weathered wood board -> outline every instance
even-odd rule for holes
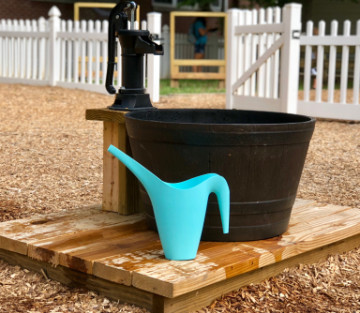
[[[60,270],[68,269],[99,280],[129,288],[153,296],[152,310],[156,312],[180,312],[194,309],[196,305],[206,305],[221,294],[275,274],[285,267],[308,261],[313,262],[329,253],[339,252],[360,245],[360,209],[330,205],[318,205],[313,202],[298,199],[294,206],[288,230],[281,236],[264,240],[249,242],[201,242],[196,259],[191,261],[169,261],[164,258],[158,235],[154,232],[148,230],[141,214],[124,216],[111,212],[102,211],[98,208],[83,208],[77,211],[53,214],[0,223],[0,248],[3,256],[5,251],[21,255],[41,264],[47,264]],[[145,307],[149,307],[148,298]]]
[[[131,155],[129,143],[129,139],[126,132],[125,121],[124,115],[129,112],[125,111],[112,110],[105,108],[100,109],[90,109],[86,110],[86,119],[89,120],[103,121],[103,194],[102,209],[108,211],[116,212],[125,215],[133,214],[139,212],[138,193],[138,181],[128,169],[112,155],[107,151],[108,147],[112,144],[126,153]]]

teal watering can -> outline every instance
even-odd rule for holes
[[[217,195],[224,234],[229,232],[230,204],[230,194],[229,187],[224,177],[217,174],[212,173],[201,175],[179,183],[168,183],[163,181],[139,163],[120,150],[110,144],[108,151],[121,161],[141,182],[149,195],[153,207],[157,227],[160,239],[164,252],[166,258],[170,260],[190,260],[195,258],[197,253],[203,228],[209,194],[213,192]]]

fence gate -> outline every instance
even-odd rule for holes
[[[278,111],[296,113],[298,92],[299,58],[299,42],[301,27],[301,4],[286,4],[281,12],[279,7],[256,10],[246,10],[232,9],[228,11],[228,35],[226,93],[227,108],[272,111]]]

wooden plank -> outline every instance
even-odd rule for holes
[[[126,131],[125,124],[116,122],[104,121],[103,142],[103,210],[117,212],[124,215],[134,214],[139,211],[139,200],[138,180],[125,166],[125,165],[107,151],[110,144],[115,146],[129,155],[131,155],[131,151],[128,137]]]
[[[112,251],[115,253],[111,256],[105,257],[106,255],[102,253],[102,258],[93,259],[93,275],[110,281],[116,282],[129,278],[129,274],[131,280],[127,281],[132,286],[132,275],[134,270],[141,266],[141,262],[136,262],[136,260],[142,260],[155,259],[164,261],[165,260],[161,244],[158,235],[154,232],[144,232],[140,241],[136,242],[130,239],[129,244],[133,247],[128,247],[126,251],[122,250],[115,246]],[[85,258],[87,256],[83,255],[81,257]],[[168,287],[171,288],[170,284]]]
[[[117,212],[122,214],[126,214],[126,196],[127,192],[126,187],[126,167],[113,156],[107,150],[110,145],[114,145],[121,150],[126,152],[126,138],[125,125],[116,122],[104,121],[103,136],[103,210]]]
[[[115,237],[110,240],[106,240],[78,249],[75,248],[71,251],[64,250],[60,255],[60,264],[81,271],[89,273],[93,273],[93,263],[97,260],[109,257],[115,259],[120,257],[125,254],[131,254],[135,249],[144,250],[154,246],[158,249],[161,249],[161,245],[156,233],[152,231],[148,231],[146,232],[141,232],[131,236],[123,236]],[[120,279],[127,282],[132,272],[127,269],[120,269],[119,274]],[[112,280],[117,279],[113,276]]]
[[[5,222],[1,223],[0,236],[0,248],[15,252],[22,254],[28,254],[28,249],[29,245],[45,239],[49,240],[64,235],[74,236],[75,234],[91,230],[101,229],[115,225],[125,224],[135,220],[140,217],[134,216],[120,216],[114,213],[102,212],[99,205],[95,208],[85,207],[67,213],[61,212],[45,215],[40,215],[30,218]]]
[[[360,235],[355,236],[339,241],[302,254],[270,265],[226,280],[196,290],[174,298],[169,298],[158,296],[154,296],[153,312],[169,313],[194,311],[211,304],[216,299],[227,293],[237,290],[246,285],[259,283],[264,280],[274,276],[280,273],[287,268],[296,266],[300,264],[309,264],[325,260],[330,254],[342,253],[356,248],[360,246]]]
[[[127,286],[109,281],[64,267],[59,265],[60,266],[55,267],[48,263],[39,261],[17,253],[2,249],[0,249],[0,258],[9,263],[15,265],[19,265],[24,268],[40,273],[44,272],[48,278],[58,281],[70,287],[79,287],[86,288],[90,290],[94,290],[107,297],[116,301],[131,303],[147,309],[154,312],[153,309],[153,294],[140,290],[133,287]]]
[[[86,112],[86,120],[87,120],[108,121],[121,123],[125,123],[125,120],[124,115],[129,112],[125,111],[111,110],[107,108],[99,108],[97,109],[87,109]]]
[[[42,229],[29,232],[20,237],[21,227],[14,221],[14,235],[7,233],[8,238],[22,238],[29,247],[29,256],[55,265],[59,264],[83,272],[92,273],[98,277],[135,287],[168,298],[174,298],[201,288],[277,263],[322,247],[360,234],[360,210],[334,205],[316,206],[313,202],[297,201],[293,209],[288,231],[281,236],[264,240],[249,242],[201,242],[196,259],[191,261],[169,261],[164,258],[158,236],[155,232],[147,231],[141,216],[122,217],[112,213],[103,212],[104,216],[115,216],[120,219],[113,223],[101,224],[101,217],[90,212],[90,216],[73,216],[74,220],[64,222],[64,218],[58,218],[57,228],[53,221],[36,222],[32,227]],[[63,229],[69,229],[69,225],[75,225],[73,229],[62,235]]]
[[[116,279],[116,269],[132,272],[133,277],[133,284],[139,288],[145,288],[155,293],[170,297],[181,291],[177,290],[178,286],[174,286],[172,279],[177,282],[189,284],[196,286],[206,283],[206,284],[226,278],[232,270],[233,276],[245,270],[258,269],[259,254],[250,254],[253,249],[251,246],[242,245],[239,249],[239,243],[224,243],[202,242],[196,260],[180,262],[178,261],[168,261],[164,259],[161,248],[149,247],[144,250],[140,249],[126,254],[126,257],[119,257],[115,261],[111,258],[95,261],[93,275],[110,280]],[[294,209],[305,214],[314,207],[314,201],[297,199],[294,205]],[[223,255],[227,255],[225,263],[231,264],[225,271],[226,265],[221,268],[218,259],[224,259]],[[213,248],[211,257],[203,254],[204,250]],[[230,252],[235,252],[233,255],[234,260],[232,262],[229,258]],[[96,271],[95,267],[101,268],[101,272]],[[152,277],[154,274],[158,273],[158,277]],[[269,261],[275,261],[274,256]],[[262,263],[266,259],[264,254]],[[271,243],[271,239],[267,241]],[[244,262],[240,262],[243,258]]]
[[[6,238],[16,241],[23,241],[28,247],[29,257],[0,248],[0,257],[26,267],[29,264],[38,268],[44,268],[49,277],[69,284],[81,282],[91,289],[105,289],[113,285],[118,299],[146,307],[154,312],[181,312],[193,310],[211,303],[216,297],[250,283],[255,283],[280,272],[286,267],[305,262],[315,262],[331,253],[341,252],[360,246],[360,210],[351,208],[331,205],[317,206],[313,201],[296,200],[288,229],[282,236],[251,242],[201,242],[197,257],[191,261],[169,261],[165,259],[158,236],[155,232],[147,230],[142,216],[123,216],[90,208],[75,211],[70,214],[53,214],[16,221],[1,223],[0,238]]]
[[[305,199],[296,198],[295,202],[294,202],[292,210],[293,210],[299,213],[303,211],[303,210],[307,210],[310,206],[315,206],[316,204],[317,203],[313,200],[309,200]]]
[[[138,181],[126,167],[107,151],[108,147],[112,144],[131,156],[131,152],[125,125],[124,115],[128,112],[105,109],[88,109],[86,112],[86,120],[98,120],[104,122],[103,133],[103,210],[115,212],[126,215],[138,212],[139,203],[138,200]]]
[[[88,228],[74,233],[61,233],[62,225],[59,225],[60,232],[55,234],[51,234],[46,238],[42,238],[38,240],[34,239],[28,243],[28,255],[32,258],[50,263],[56,266],[59,264],[64,265],[70,268],[88,273],[92,273],[92,263],[91,259],[81,259],[75,256],[78,253],[91,250],[92,254],[100,253],[97,251],[104,251],[111,255],[117,251],[121,247],[124,251],[128,246],[128,236],[146,229],[146,225],[142,215],[133,215],[128,217],[124,217],[118,216],[123,220],[112,225],[105,225],[99,228],[88,226]],[[78,221],[78,223],[86,224],[90,221]]]
[[[78,219],[82,219],[90,215],[96,218],[101,213],[100,206],[92,207],[85,207],[78,210],[71,211],[66,213],[61,212],[45,215],[36,215],[30,218],[15,220],[1,223],[0,234],[0,248],[15,252],[22,254],[27,254],[28,247],[28,243],[32,241],[34,237],[47,236],[49,232],[56,231],[59,224],[68,224],[67,228],[61,230],[60,232],[64,232],[68,231],[74,232],[81,226],[76,223]]]
[[[211,59],[175,59],[172,63],[176,66],[196,66],[194,65],[203,66],[224,66],[226,65],[225,60]]]
[[[171,298],[178,296],[213,283],[251,271],[259,267],[266,266],[318,248],[360,233],[360,213],[358,209],[349,209],[343,211],[342,207],[327,206],[327,210],[323,210],[321,215],[308,221],[305,226],[300,229],[292,231],[291,226],[286,233],[279,237],[265,240],[243,243],[201,243],[197,258],[193,261],[186,263],[186,270],[184,271],[185,264],[166,262],[152,261],[142,262],[136,261],[143,264],[133,271],[133,286]],[[335,211],[333,219],[329,222],[326,212],[330,212]],[[295,210],[292,217],[292,224],[296,224],[297,215]]]
[[[205,72],[176,72],[178,73],[173,73],[171,78],[176,80],[177,79],[203,79],[207,80],[216,79],[225,79],[225,73]]]
[[[72,270],[62,266],[53,267],[46,263],[31,259],[16,253],[0,249],[0,258],[11,264],[20,265],[25,268],[39,272],[43,270],[50,279],[53,279],[69,286],[77,286],[86,288],[97,291],[109,298],[123,302],[132,303],[146,308],[152,312],[160,313],[163,312],[186,312],[198,309],[211,304],[217,298],[227,293],[240,288],[251,283],[255,284],[275,275],[287,268],[303,263],[309,263],[318,262],[324,259],[330,254],[341,253],[355,248],[360,245],[360,234],[305,253],[254,271],[219,282],[174,298],[167,298],[142,291],[136,288],[114,283],[103,279]]]

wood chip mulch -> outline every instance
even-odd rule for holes
[[[101,203],[102,189],[102,122],[85,121],[85,109],[90,108],[101,108],[112,104],[113,97],[83,91],[49,87],[0,84],[0,221],[10,220],[27,217],[39,213],[67,211],[80,207]],[[330,256],[323,262],[286,269],[280,274],[261,283],[250,285],[223,297],[199,312],[360,312],[360,248],[343,254]],[[318,120],[309,150],[297,197],[329,203],[360,208],[360,122]],[[142,308],[111,301],[89,290],[68,288],[55,281],[48,280],[46,276],[23,269],[17,266],[11,266],[0,260],[0,312],[143,312],[148,312]],[[162,97],[158,107],[182,107],[225,108],[225,98],[224,94],[206,94],[202,95],[183,95]]]

